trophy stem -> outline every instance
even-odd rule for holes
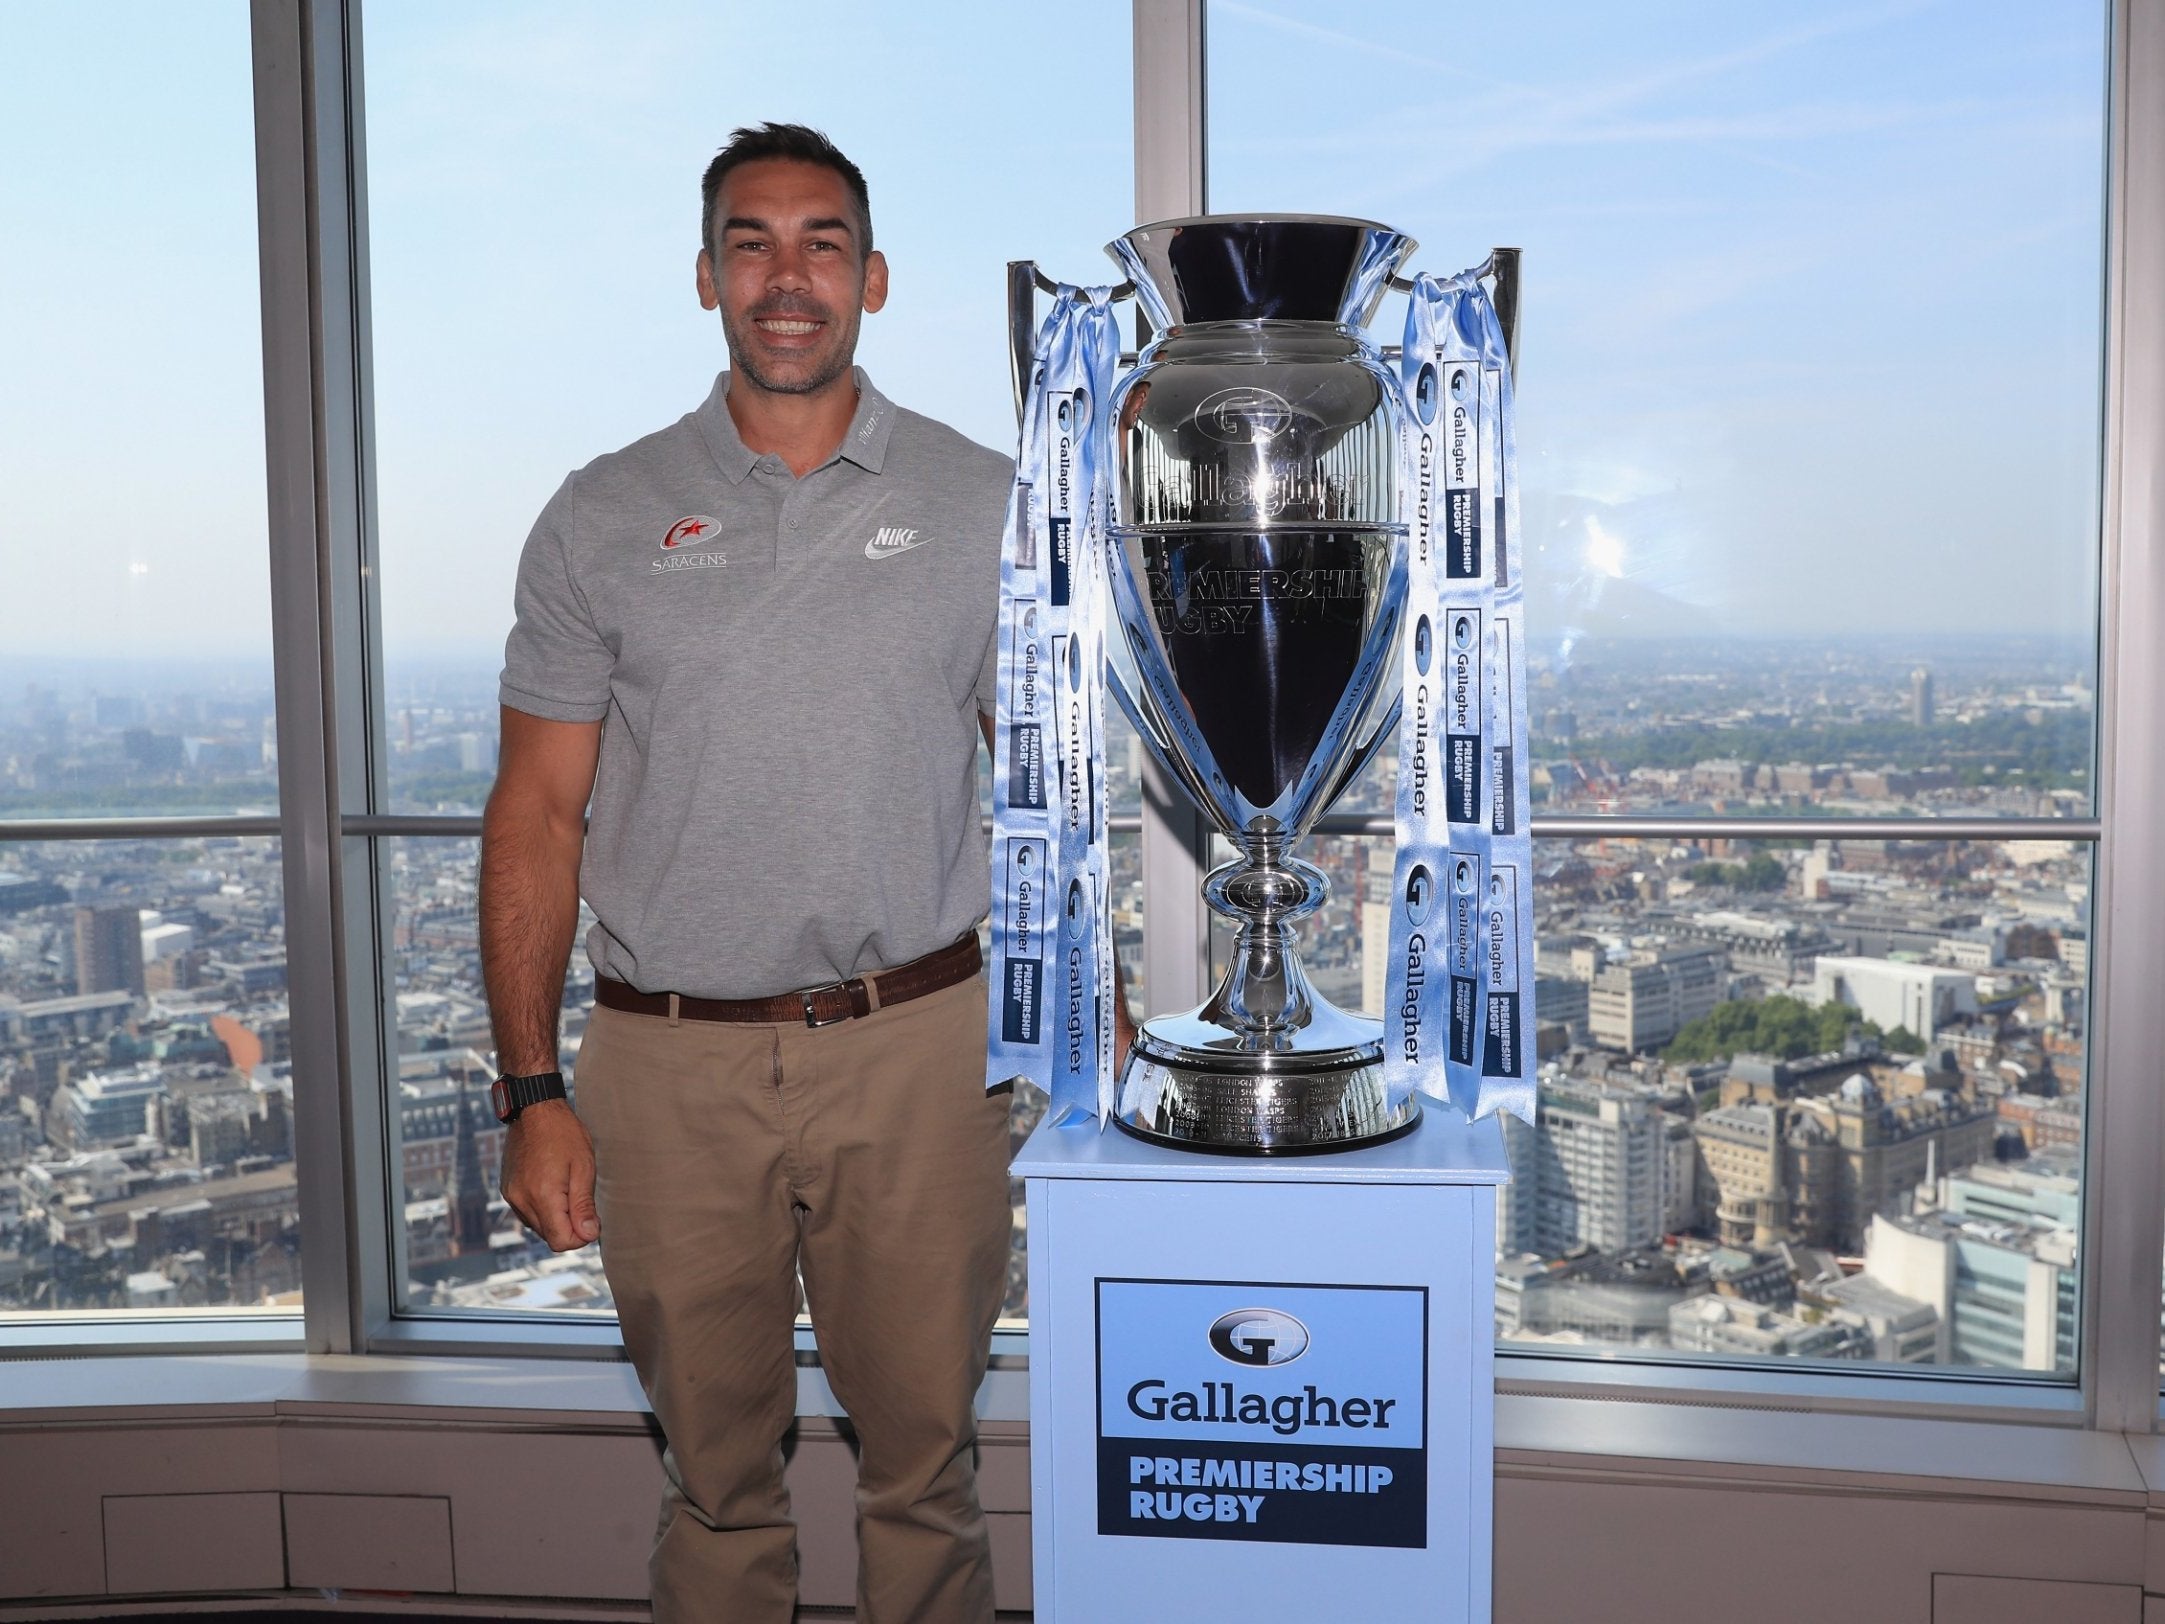
[[[1244,832],[1245,857],[1218,867],[1206,879],[1202,890],[1207,904],[1235,924],[1235,938],[1228,968],[1202,1014],[1243,1036],[1244,1046],[1260,1051],[1291,1048],[1295,1034],[1310,1023],[1316,1001],[1300,961],[1291,925],[1319,909],[1328,894],[1328,881],[1318,868],[1289,854],[1296,841],[1276,832]]]
[[[1276,830],[1240,834],[1245,855],[1212,871],[1202,889],[1209,906],[1236,924],[1230,964],[1212,997],[1195,1011],[1145,1021],[1124,1070],[1115,1121],[1126,1131],[1157,1143],[1229,1154],[1298,1154],[1347,1149],[1396,1137],[1414,1127],[1421,1108],[1412,1098],[1392,1106],[1382,1085],[1379,1022],[1341,1011],[1311,988],[1295,946],[1293,923],[1317,911],[1329,893],[1328,881],[1318,868],[1289,854],[1297,839]]]

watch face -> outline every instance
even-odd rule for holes
[[[516,1112],[510,1101],[508,1084],[500,1077],[491,1084],[492,1105],[500,1122],[508,1122]]]

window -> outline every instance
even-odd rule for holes
[[[1498,1280],[1513,1380],[1794,1389],[1931,1405],[1930,1389],[1828,1372],[1968,1376],[1958,1401],[2146,1426],[2154,1404],[2152,1304],[2125,1284],[2161,1272],[2152,1126],[2154,807],[2165,791],[2137,739],[2159,683],[2149,659],[2156,391],[2149,127],[2161,82],[2115,42],[2130,147],[2109,212],[2126,306],[2099,332],[2107,8],[1832,15],[1769,23],[1713,6],[1514,15],[1428,11],[1210,4],[1210,205],[1371,213],[1427,239],[1418,264],[1449,271],[1506,242],[1527,251],[1521,361],[1543,903],[1543,1120],[1514,1141]],[[468,900],[511,566],[530,517],[565,469],[678,413],[703,391],[722,351],[687,295],[692,177],[733,123],[773,115],[823,123],[868,163],[899,292],[863,354],[882,386],[997,446],[1009,443],[1001,267],[1014,256],[1076,281],[1108,278],[1097,244],[1130,225],[1135,129],[1151,131],[1142,191],[1162,200],[1204,110],[1201,77],[1166,79],[1178,3],[1022,15],[835,13],[817,61],[781,23],[734,8],[428,6],[319,7],[15,7],[0,18],[0,214],[13,327],[0,383],[8,503],[0,527],[0,1314],[10,1340],[157,1338],[194,1307],[272,1335],[304,1274],[310,1345],[612,1348],[591,1269],[538,1255],[486,1202],[492,1123],[473,1108],[479,1004]],[[1304,939],[1333,998],[1368,1005],[1363,874],[1381,867],[1383,765],[1312,847],[1338,891]],[[1140,841],[1115,822],[1119,925],[1135,970]],[[1080,109],[1048,118],[1033,64],[1051,59]],[[1456,127],[1442,164],[1407,164],[1395,142]],[[2097,504],[2099,445],[2112,444],[2121,509]],[[706,73],[697,107],[666,94],[688,59]],[[564,1057],[576,1071],[578,962]]]
[[[1522,14],[1454,7],[1446,37],[1427,10],[1215,3],[1209,7],[1211,207],[1366,214],[1423,239],[1415,266],[1448,274],[1506,243],[1525,251],[1518,370],[1535,813],[1541,842],[1537,921],[1542,1070],[1538,1123],[1507,1125],[1516,1181],[1499,1201],[1498,1330],[1531,1351],[1594,1345],[1663,1356],[1932,1364],[2073,1377],[2084,1140],[2097,667],[2105,8],[1771,18],[1698,4]],[[1319,93],[1361,80],[1376,96]]]
[[[867,170],[878,242],[893,271],[888,309],[866,320],[859,361],[885,393],[1003,451],[1015,445],[1004,306],[1006,261],[1033,256],[1072,281],[1107,279],[1101,245],[1130,224],[1127,9],[1104,3],[1077,14],[1020,13],[996,31],[976,17],[853,5],[822,14],[819,47],[809,50],[800,19],[740,6],[643,8],[635,22],[603,6],[443,8],[381,2],[368,8],[365,39],[377,502],[388,814],[475,818],[496,768],[497,682],[520,542],[565,472],[672,420],[698,403],[727,359],[718,324],[693,296],[700,172],[735,126],[774,118],[822,127]],[[456,1192],[443,1187],[457,1110],[473,1113],[491,1056],[471,931],[474,842],[441,834],[380,844],[396,909],[386,942],[397,1108],[387,1114],[387,1165],[399,1172],[408,1309],[606,1307],[605,1285],[591,1255],[549,1259],[496,1202],[456,1257]],[[1028,63],[1058,56],[1084,104],[1055,130],[1043,121]],[[1131,835],[1113,849],[1130,941],[1140,896]],[[566,1058],[574,1063],[590,983],[581,949],[567,1006]],[[1136,812],[1132,744],[1112,748],[1116,813]],[[665,94],[685,60],[712,64],[696,97]],[[480,1173],[493,1199],[494,1119],[476,1117]],[[1018,1136],[1034,1122],[1034,1100],[1017,1110]]]
[[[297,1309],[301,1288],[268,582],[255,179],[247,8],[231,4],[172,11],[110,5],[9,8],[0,26],[0,224],[0,297],[15,314],[0,375],[0,440],[10,451],[0,541],[0,1325],[33,1317]],[[89,839],[110,820],[134,820],[141,838]]]

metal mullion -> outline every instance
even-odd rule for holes
[[[1201,213],[1207,205],[1204,34],[1205,0],[1133,0],[1133,126],[1136,218],[1146,222]],[[1140,973],[1143,1008],[1160,1012],[1191,1007],[1203,1001],[1209,982],[1209,914],[1199,892],[1209,833],[1203,818],[1184,791],[1170,781],[1146,756],[1141,785],[1144,945]]]
[[[303,1308],[309,1351],[350,1352],[355,1328],[348,1267],[352,1238],[341,999],[342,966],[336,742],[325,606],[325,569],[333,506],[324,396],[325,297],[335,298],[340,280],[323,253],[320,194],[326,155],[321,145],[320,14],[317,6],[256,0],[250,9],[254,67],[274,662],[288,971],[292,1029],[295,1161],[301,1223]]]
[[[342,822],[343,832],[349,837],[383,838],[424,837],[478,837],[482,830],[483,820],[479,815],[405,814],[349,814]]]
[[[342,984],[352,1221],[349,1285],[355,1312],[355,1351],[367,1352],[372,1338],[389,1326],[403,1297],[404,1257],[391,1180],[398,1153],[395,1109],[395,1017],[386,957],[395,904],[377,830],[366,827],[389,801],[377,538],[362,17],[360,0],[313,0],[319,15],[319,75],[325,111],[318,120],[329,143],[334,125],[340,163],[324,173],[321,212],[336,215],[336,268],[341,278],[334,347],[326,343],[327,382],[335,404],[332,452],[342,495],[330,540],[327,602],[334,660],[341,799],[343,937],[348,971]],[[326,257],[331,255],[333,232],[325,227]]]
[[[2161,1250],[2165,1250],[2165,1105],[2157,1073],[2165,1042],[2165,913],[2158,900],[2165,892],[2165,753],[2156,737],[2156,707],[2165,686],[2165,462],[2165,313],[2157,291],[2165,285],[2165,0],[2114,0],[2109,98],[2105,348],[2099,809],[2106,830],[2093,897],[2097,968],[2093,976],[2082,1256],[2084,1379],[2092,1424],[2102,1430],[2151,1432],[2158,1422]]]
[[[2101,837],[2102,821],[2096,818],[1796,817],[1557,815],[1536,815],[1530,821],[1531,834],[1538,839],[1883,839],[1925,841],[2012,841],[2057,840],[2094,843]],[[1395,832],[1392,817],[1382,814],[1335,814],[1320,818],[1313,829],[1316,834],[1388,836]]]
[[[275,815],[236,814],[200,816],[0,820],[0,844],[34,842],[106,840],[156,840],[227,836],[278,836],[282,831],[281,819]]]

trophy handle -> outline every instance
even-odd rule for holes
[[[1519,347],[1521,249],[1514,247],[1497,247],[1492,249],[1489,264],[1490,273],[1495,286],[1494,303],[1514,384]]]
[[[1034,295],[1039,291],[1055,295],[1061,285],[1044,275],[1033,260],[1016,260],[1007,263],[1006,274],[1010,374],[1015,409],[1019,425],[1026,410],[1035,357],[1036,341]],[[1133,282],[1123,282],[1111,288],[1110,297],[1113,303],[1136,296]],[[1122,355],[1122,364],[1132,363],[1134,356]]]
[[[1477,274],[1494,283],[1493,304],[1503,338],[1507,361],[1515,384],[1519,344],[1519,318],[1522,251],[1516,247],[1495,246]],[[1413,279],[1393,275],[1388,284],[1395,291],[1410,292],[1414,286]],[[1389,360],[1400,355],[1400,346],[1383,346],[1381,353]]]

